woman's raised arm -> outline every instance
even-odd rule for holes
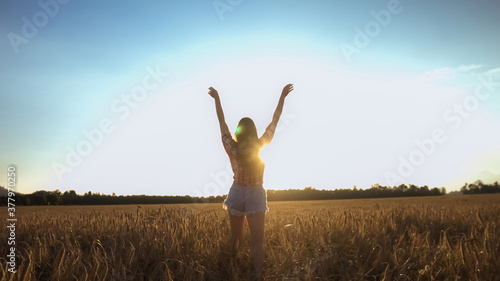
[[[221,133],[222,135],[226,134],[230,134],[229,128],[228,127],[225,121],[225,119],[220,100],[217,90],[210,86],[208,94],[215,99],[216,111],[219,122]]]
[[[277,126],[277,124],[282,113],[283,108],[284,104],[284,101],[287,96],[293,89],[293,84],[287,84],[283,89],[277,106],[275,111],[271,122],[266,129],[265,134],[261,137],[261,141],[265,144],[269,144],[274,136],[274,132]]]
[[[276,127],[282,112],[284,104],[284,101],[287,96],[293,89],[293,84],[288,84],[283,88],[282,93],[280,97],[279,102],[274,113],[272,121],[271,120],[270,126],[273,125],[273,127]]]

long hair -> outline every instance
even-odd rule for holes
[[[239,122],[235,134],[235,139],[237,143],[237,156],[240,160],[244,167],[250,172],[255,171],[255,169],[262,161],[260,157],[260,152],[262,145],[259,140],[257,133],[257,129],[252,119],[248,117],[243,117]]]

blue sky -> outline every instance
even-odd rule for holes
[[[320,189],[360,187],[365,188],[376,183],[390,185],[402,182],[457,189],[466,181],[495,178],[500,172],[500,122],[499,73],[500,65],[498,28],[500,21],[498,1],[214,1],[65,1],[0,1],[0,123],[3,135],[0,139],[0,166],[18,165],[18,191],[29,192],[40,189],[87,191],[122,194],[174,194],[207,195],[228,193],[232,174],[226,169],[229,162],[221,144],[213,102],[207,94],[208,86],[219,90],[229,126],[232,132],[241,117],[252,116],[261,133],[270,121],[282,87],[288,83],[295,83],[295,90],[286,101],[284,115],[273,143],[261,152],[266,164],[264,186],[271,189],[314,187]],[[108,131],[92,143],[87,136],[103,128]],[[70,153],[79,149],[86,152],[75,159]],[[0,185],[6,185],[6,173],[0,173]],[[346,57],[346,46],[358,50]]]

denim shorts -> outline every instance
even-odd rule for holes
[[[266,190],[262,187],[255,187],[241,186],[233,184],[230,189],[228,195],[226,199],[223,203],[223,208],[228,210],[232,214],[238,216],[248,215],[253,214],[259,212],[266,212],[269,210],[267,206],[267,195]]]

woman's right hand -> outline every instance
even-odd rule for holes
[[[215,99],[219,97],[217,90],[212,87],[210,87],[209,90],[208,94]]]
[[[283,89],[282,93],[282,97],[286,97],[294,88],[293,89],[293,84],[289,83],[291,84],[287,84]]]

